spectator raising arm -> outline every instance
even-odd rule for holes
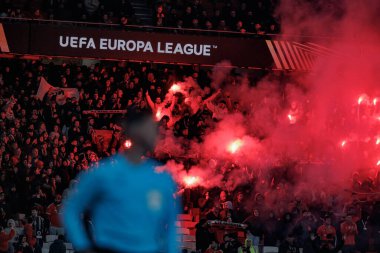
[[[206,104],[212,102],[222,93],[221,89],[217,89],[219,90],[216,92],[208,98],[204,100],[204,104],[205,102]]]
[[[204,104],[206,104],[207,108],[212,111],[214,112],[215,110],[215,106],[212,102],[221,94],[221,89],[220,89],[208,98],[204,100]]]
[[[12,228],[9,233],[10,234],[6,234],[3,228],[1,226],[0,239],[0,252],[8,252],[9,242],[15,235],[15,230]]]
[[[155,115],[157,109],[155,104],[152,100],[150,96],[148,91],[146,91],[146,97],[148,104]]]

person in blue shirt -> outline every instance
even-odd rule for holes
[[[150,159],[144,158],[145,153],[154,149],[157,135],[157,127],[151,116],[144,113],[130,115],[123,126],[132,143],[131,147],[123,152],[105,160],[99,166],[81,174],[76,185],[69,193],[63,204],[62,220],[69,240],[73,245],[76,251],[83,252],[150,253],[162,252],[173,253],[178,253],[175,223],[177,215],[177,209],[174,197],[176,186],[171,177],[165,173],[159,173],[155,171],[156,162]],[[87,233],[83,219],[84,213],[89,214],[92,225],[91,234]]]

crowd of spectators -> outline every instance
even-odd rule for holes
[[[153,26],[161,27],[184,28],[226,31],[232,31],[244,33],[249,32],[259,34],[276,34],[280,30],[278,18],[274,18],[274,11],[278,2],[274,0],[268,1],[207,1],[203,0],[179,1],[174,1],[159,2],[147,1],[147,4],[154,6],[152,13]],[[139,20],[136,19],[135,11],[129,0],[107,0],[84,1],[62,0],[30,1],[16,1],[4,0],[0,2],[0,17],[57,20],[103,23],[108,24],[132,25],[139,24]]]
[[[0,9],[1,17],[20,18],[40,19],[57,20],[72,21],[91,22],[111,24],[119,24],[124,25],[137,23],[134,17],[134,10],[129,0],[87,0],[83,1],[69,0],[51,0],[21,1],[2,0],[0,3]]]
[[[0,187],[0,251],[40,252],[45,234],[63,234],[59,218],[61,200],[78,173],[98,164],[103,157],[109,157],[124,147],[117,124],[121,117],[128,117],[128,110],[152,112],[153,117],[158,117],[161,133],[172,128],[175,137],[202,142],[205,131],[214,127],[215,123],[228,113],[241,111],[238,101],[233,101],[225,91],[211,89],[211,70],[188,66],[150,65],[120,62],[103,62],[90,66],[63,63],[58,65],[36,61],[2,59],[0,63]],[[362,252],[366,252],[370,246],[379,250],[380,238],[380,205],[377,201],[380,177],[361,182],[358,176],[353,177],[352,188],[355,192],[370,193],[346,198],[350,201],[342,203],[339,195],[330,195],[319,189],[305,189],[303,194],[288,194],[292,186],[292,173],[288,171],[281,174],[277,168],[272,178],[253,178],[250,182],[235,189],[226,189],[222,186],[210,189],[199,187],[182,190],[183,212],[190,212],[195,208],[200,208],[200,218],[197,231],[197,248],[203,252],[218,252],[219,242],[205,224],[207,220],[220,220],[248,224],[248,239],[246,245],[241,245],[234,235],[226,235],[220,247],[223,252],[251,252],[251,245],[272,245],[280,247],[280,252],[298,252],[298,248],[304,248],[304,252],[336,252],[341,248],[346,252],[352,252],[355,247]],[[189,106],[182,94],[175,94],[168,102],[167,95],[175,81],[183,81],[185,77],[191,77],[203,91],[197,98],[197,106]],[[46,95],[42,101],[35,97],[42,77],[54,86],[64,88],[78,88],[79,100],[68,98],[63,102],[56,99],[56,95]],[[113,130],[109,145],[94,135],[96,129]],[[83,114],[84,110],[99,110],[103,109],[127,110],[126,114],[101,114],[97,113]],[[236,76],[231,73],[226,82],[234,82]],[[59,249],[64,238],[60,238],[54,245]],[[158,158],[164,161],[168,158],[161,154]]]
[[[284,182],[279,184],[275,187],[264,188],[256,187],[264,182],[251,182],[250,185],[230,191],[218,188],[208,189],[194,189],[186,194],[187,203],[200,208],[201,218],[197,228],[197,248],[204,252],[218,252],[218,248],[225,252],[239,252],[238,247],[244,247],[238,239],[236,232],[228,234],[221,240],[216,229],[208,225],[207,221],[218,220],[249,225],[246,231],[250,245],[259,246],[269,246],[278,247],[280,253],[297,252],[302,248],[304,252],[347,252],[369,252],[371,248],[379,252],[379,223],[380,205],[377,197],[365,195],[354,197],[344,203],[339,200],[342,196],[335,195],[328,196],[320,189],[297,195],[291,189],[291,184]],[[379,189],[379,185],[373,185],[375,189]],[[354,180],[354,184],[361,183]],[[252,190],[255,185],[256,189]]]
[[[203,29],[208,30],[231,31],[239,32],[243,33],[248,32],[255,33],[261,35],[267,33],[274,34],[279,32],[279,24],[274,15],[274,11],[277,5],[277,1],[215,1],[217,2],[209,1],[194,0],[192,1],[166,1],[157,4],[154,16],[155,20],[154,25],[180,28]]]

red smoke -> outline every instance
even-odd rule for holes
[[[376,162],[380,156],[379,143],[379,118],[378,105],[380,73],[378,69],[380,62],[379,34],[376,25],[379,18],[378,12],[380,5],[380,1],[340,1],[338,6],[320,6],[318,14],[307,1],[283,0],[277,12],[281,15],[284,33],[303,36],[283,36],[283,40],[295,40],[299,42],[314,40],[330,50],[332,54],[317,57],[314,67],[309,73],[284,73],[274,72],[268,75],[254,86],[244,74],[233,78],[229,77],[231,66],[224,62],[214,68],[212,74],[212,85],[215,89],[222,88],[222,100],[229,95],[233,101],[238,101],[241,108],[239,112],[227,115],[206,132],[203,143],[175,137],[172,131],[168,130],[160,141],[156,153],[161,155],[168,154],[171,159],[167,164],[167,168],[179,183],[186,186],[193,185],[234,187],[255,177],[270,178],[270,169],[285,167],[291,164],[299,171],[300,179],[291,190],[300,195],[304,194],[305,189],[322,189],[325,194],[333,192],[342,194],[343,190],[351,187],[350,179],[353,173],[361,171],[363,177],[373,176],[374,170],[380,163]],[[199,97],[204,91],[190,78],[184,82],[173,85],[170,90],[182,93],[194,113],[199,107]],[[197,159],[197,165],[191,167],[188,174],[180,160],[191,159]],[[233,169],[224,180],[222,172],[227,169]],[[268,186],[261,184],[258,189],[264,193]],[[304,37],[304,35],[319,36],[314,38]]]

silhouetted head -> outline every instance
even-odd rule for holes
[[[153,151],[156,145],[156,141],[158,134],[158,130],[157,123],[153,119],[152,115],[148,113],[144,112],[130,112],[128,115],[126,120],[122,122],[123,128],[126,135],[128,139],[130,139],[132,143],[132,147],[143,149],[145,151]]]

